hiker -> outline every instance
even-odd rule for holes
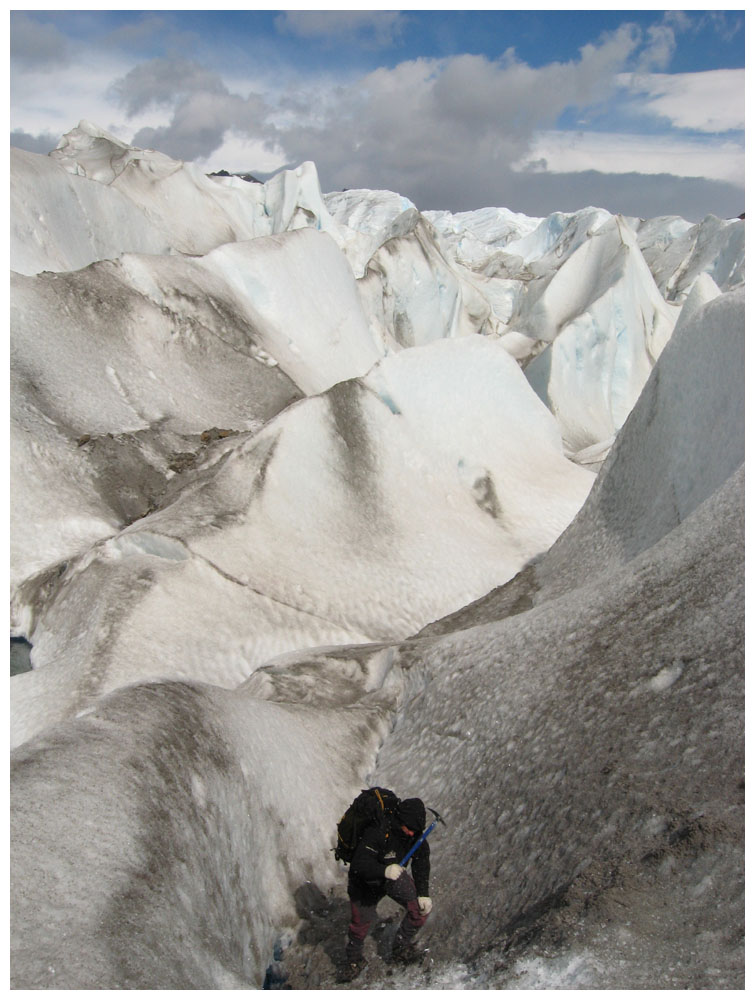
[[[425,923],[432,907],[429,895],[430,851],[427,838],[420,845],[411,858],[411,875],[399,863],[423,834],[425,823],[425,806],[420,798],[411,798],[400,801],[385,823],[374,823],[364,829],[351,859],[348,880],[348,892],[351,908],[351,921],[349,926],[344,980],[354,979],[366,964],[363,955],[364,941],[375,918],[378,901],[386,895],[407,909],[395,938],[392,958],[404,964],[419,959],[414,940],[419,930]]]

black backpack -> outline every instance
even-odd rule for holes
[[[337,826],[337,845],[334,850],[335,858],[347,864],[351,862],[357,846],[365,830],[372,826],[387,827],[394,812],[401,801],[391,790],[378,787],[373,787],[363,791],[355,798],[342,817]]]

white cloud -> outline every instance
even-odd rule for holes
[[[128,72],[134,63],[124,61],[113,53],[90,49],[79,51],[75,64],[58,69],[52,75],[40,69],[19,74],[11,67],[11,100],[10,127],[35,135],[52,134],[59,137],[76,126],[81,119],[88,119],[128,142],[136,129],[165,122],[165,111],[149,107],[129,120],[116,105],[110,95],[110,89],[115,78]]]
[[[274,147],[270,148],[267,143],[249,137],[234,130],[229,130],[224,136],[221,146],[208,156],[193,161],[207,173],[224,169],[231,173],[257,172],[261,174],[270,174],[284,168],[287,164],[285,153],[279,148]]]
[[[68,64],[71,57],[70,46],[66,38],[53,24],[40,22],[30,17],[23,11],[11,11],[10,55],[13,62],[19,69],[58,69]]]
[[[644,110],[660,117],[667,118],[674,127],[713,133],[744,129],[745,111],[745,69],[723,69],[696,73],[671,74],[648,74],[632,76],[624,75],[620,81],[635,95],[643,95],[642,106]]]
[[[584,46],[578,60],[533,68],[508,53],[500,60],[492,61],[482,56],[463,55],[443,60],[419,59],[369,73],[349,89],[343,88],[327,108],[309,99],[298,121],[294,118],[275,136],[292,160],[313,158],[334,187],[350,186],[371,175],[374,185],[404,191],[420,177],[444,172],[460,179],[487,170],[500,171],[526,152],[535,129],[553,124],[565,107],[598,101],[611,89],[613,79],[637,44],[636,32],[622,28],[596,45]]]
[[[698,177],[727,182],[745,188],[745,155],[743,145],[733,142],[682,138],[677,136],[653,136],[604,133],[547,131],[537,134],[528,155],[513,165],[513,169],[521,171],[546,169],[554,174],[596,170],[606,173],[672,174],[677,176]]]
[[[650,173],[685,174],[682,215],[698,203],[716,213],[741,212],[742,150],[737,144],[719,145],[689,138],[685,145],[637,136],[558,135],[553,129],[566,108],[605,116],[606,110],[667,116],[677,127],[727,128],[740,121],[744,75],[739,71],[673,76],[657,73],[628,75],[627,67],[644,53],[645,65],[662,65],[674,42],[670,32],[658,31],[649,39],[630,24],[582,48],[575,60],[533,68],[508,51],[497,61],[470,54],[443,59],[422,58],[347,78],[334,71],[308,79],[303,68],[255,63],[247,78],[236,61],[227,73],[175,55],[134,64],[133,57],[109,48],[78,49],[76,63],[47,74],[27,66],[14,70],[11,128],[22,131],[26,148],[37,148],[87,118],[128,142],[156,148],[176,158],[195,161],[205,168],[269,173],[287,164],[315,160],[325,190],[353,187],[388,188],[405,194],[422,207],[459,210],[489,205],[504,205],[533,214],[600,201],[612,210],[645,216],[672,197],[674,178],[648,180]],[[343,19],[296,21],[302,31],[365,30],[366,21]]]
[[[595,101],[607,92],[615,75],[637,44],[637,34],[627,27],[580,51],[580,59],[534,69],[510,54],[495,62],[481,56],[464,55],[442,60],[419,59],[375,71],[350,83],[334,80],[301,81],[284,92],[271,89],[262,94],[249,91],[237,77],[232,93],[221,75],[192,60],[167,56],[132,65],[115,81],[107,60],[92,63],[79,78],[71,71],[58,75],[54,87],[67,92],[67,103],[81,109],[76,121],[63,123],[64,132],[84,116],[133,143],[161,150],[176,159],[214,161],[217,150],[242,152],[242,136],[251,151],[265,150],[264,166],[258,160],[237,169],[274,169],[279,163],[314,159],[332,187],[361,183],[403,190],[440,171],[459,176],[484,169],[500,171],[526,152],[534,129],[552,124],[566,105]],[[24,116],[12,124],[31,131]]]
[[[221,147],[229,128],[247,136],[263,138],[265,133],[264,120],[267,111],[263,102],[253,94],[246,98],[226,93],[201,91],[190,94],[179,102],[174,111],[170,123],[164,126],[143,128],[133,137],[133,143],[137,146],[157,149],[176,159],[191,160],[208,157]]]
[[[296,10],[282,13],[274,21],[279,32],[295,35],[302,38],[337,39],[349,39],[353,41],[361,41],[378,46],[386,46],[393,43],[400,37],[405,19],[402,13],[395,11],[320,11]]]
[[[733,11],[707,11],[707,17],[711,24],[714,31],[727,42],[732,40],[739,32],[743,30],[745,21],[744,17],[745,11],[744,9]]]
[[[34,135],[26,132],[21,129],[11,130],[10,143],[11,146],[43,155],[47,155],[52,150],[56,148],[60,137],[46,132]]]
[[[206,69],[194,61],[179,57],[153,59],[135,66],[125,76],[112,83],[111,92],[117,101],[126,109],[126,113],[130,117],[154,105],[172,106],[175,102],[189,94],[229,94],[219,75]]]
[[[647,30],[649,42],[640,55],[639,62],[640,70],[647,72],[666,68],[670,61],[676,48],[676,33],[674,27],[668,23],[657,25],[652,25]]]
[[[130,20],[102,36],[100,43],[115,52],[130,52],[135,58],[144,53],[145,49],[152,51],[158,46],[164,51],[183,53],[195,50],[202,40],[197,32],[183,29],[168,12],[150,11],[143,14],[135,20]]]

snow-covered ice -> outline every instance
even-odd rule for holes
[[[743,758],[744,222],[622,219],[595,207],[533,220],[505,208],[421,213],[397,192],[321,192],[313,163],[282,172],[264,184],[213,176],[80,122],[49,157],[11,151],[11,631],[31,643],[31,667],[11,677],[12,797],[11,976],[14,988],[260,989],[269,965],[293,988],[331,988],[348,918],[342,869],[331,858],[335,821],[367,781],[422,797],[448,821],[432,838],[434,912],[423,935],[431,957],[419,970],[389,972],[384,962],[392,915],[369,947],[364,989],[743,988]]]

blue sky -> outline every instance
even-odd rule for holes
[[[497,204],[535,216],[594,204],[629,215],[679,214],[693,220],[709,212],[726,217],[744,210],[744,12],[584,11],[237,11],[123,10],[119,11],[20,11],[11,13],[11,143],[36,152],[48,152],[81,118],[92,121],[125,141],[214,169],[249,171],[261,177],[309,158],[316,162],[324,191],[354,186],[400,190],[422,209],[447,208],[456,211]]]

